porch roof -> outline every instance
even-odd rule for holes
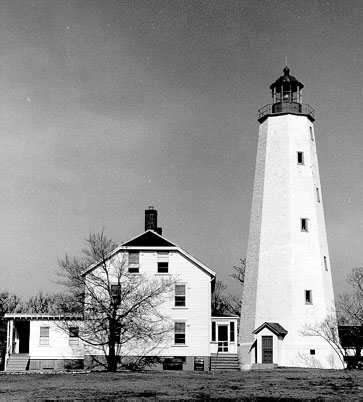
[[[283,328],[279,323],[266,322],[253,331],[253,334],[255,334],[259,333],[262,329],[267,328],[276,335],[284,336],[289,332]]]
[[[6,313],[4,316],[5,319],[12,320],[23,320],[21,321],[30,320],[55,320],[53,321],[60,320],[82,320],[83,318],[82,316],[69,314],[70,315],[59,315],[37,314],[33,314],[13,313]]]

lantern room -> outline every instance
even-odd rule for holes
[[[268,116],[279,114],[290,114],[305,115],[312,121],[314,121],[314,110],[310,105],[302,104],[302,90],[305,86],[294,77],[290,75],[290,69],[286,66],[283,70],[283,75],[278,78],[275,82],[270,85],[272,95],[273,103],[265,106],[259,110],[259,123],[263,122]]]
[[[289,75],[290,70],[287,66],[283,70],[284,75],[278,78],[270,87],[272,93],[273,103],[273,112],[277,113],[282,112],[288,112],[288,111],[300,113],[301,111],[302,99],[302,95],[301,91],[304,85],[298,81],[295,77]]]

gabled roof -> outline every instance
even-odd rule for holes
[[[147,230],[147,231],[124,243],[119,246],[114,250],[110,253],[107,259],[111,258],[120,252],[124,252],[128,250],[136,250],[140,249],[147,250],[155,250],[160,251],[165,250],[165,251],[169,250],[178,251],[188,259],[200,268],[206,272],[213,278],[216,276],[216,273],[184,250],[178,246],[152,230]],[[81,275],[85,275],[94,269],[99,266],[100,263],[94,263],[85,270]]]
[[[253,334],[255,334],[259,333],[262,329],[266,328],[268,329],[276,335],[283,336],[284,336],[289,332],[286,330],[278,323],[277,323],[266,322],[253,331]]]
[[[155,232],[151,230],[147,230],[147,231],[140,235],[121,245],[124,247],[164,247],[162,246],[171,247],[176,247],[176,245],[167,240],[160,235]]]

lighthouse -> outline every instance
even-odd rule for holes
[[[323,200],[319,174],[314,125],[314,111],[311,106],[302,103],[302,90],[304,85],[291,75],[289,68],[285,66],[282,76],[271,84],[272,102],[259,110],[259,131],[253,195],[248,242],[246,270],[241,312],[240,331],[240,362],[242,368],[276,366],[332,368],[337,357],[333,350],[325,340],[318,336],[306,336],[306,329],[323,321],[329,316],[334,315],[334,297],[323,207]]]

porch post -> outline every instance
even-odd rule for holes
[[[6,371],[6,369],[9,357],[12,352],[13,331],[13,320],[8,320],[7,325],[7,335],[6,350],[4,366],[4,370]]]

